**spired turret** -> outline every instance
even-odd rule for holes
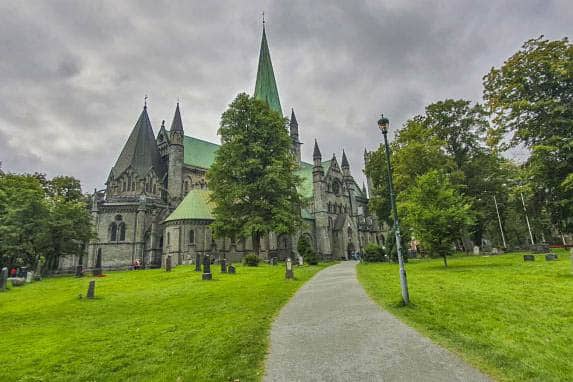
[[[322,177],[324,176],[324,170],[322,164],[322,157],[316,138],[315,140],[313,154],[313,182],[318,182],[322,181]]]
[[[181,201],[182,197],[183,170],[184,152],[183,140],[184,138],[184,131],[180,112],[179,103],[177,103],[176,109],[169,133],[169,146],[168,150],[169,154],[168,175],[168,183],[167,187],[170,205],[176,205]]]
[[[298,124],[293,108],[291,111],[291,116],[289,124],[290,135],[292,142],[292,150],[294,155],[297,160],[297,162],[300,166],[301,160],[301,146],[302,144],[299,139],[299,131]]]
[[[263,23],[263,29],[260,52],[254,96],[257,100],[265,101],[271,109],[277,112],[282,116],[283,116],[277,85],[276,83],[266,36],[265,27]]]

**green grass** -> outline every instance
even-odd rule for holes
[[[573,381],[573,278],[571,261],[566,251],[557,251],[560,261],[546,262],[543,256],[537,256],[535,262],[524,262],[521,254],[511,254],[487,257],[454,257],[449,259],[449,268],[445,270],[442,259],[410,261],[406,264],[411,302],[409,307],[400,306],[400,290],[397,264],[362,264],[358,266],[358,278],[371,297],[385,308],[438,343],[461,355],[466,360],[498,380],[519,381]]]
[[[280,309],[303,283],[327,265],[295,267],[295,280],[285,280],[283,266],[262,265],[258,267],[237,266],[237,275],[220,274],[217,267],[212,282],[201,281],[201,273],[195,273],[193,265],[176,267],[171,273],[160,270],[109,273],[106,277],[96,279],[96,300],[79,299],[79,293],[85,296],[90,277],[79,279],[69,277],[47,279],[0,294],[0,381],[185,381],[230,380],[253,381],[261,378],[271,324]]]

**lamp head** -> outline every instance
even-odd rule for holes
[[[388,132],[389,120],[382,114],[380,119],[378,121],[378,126],[380,130],[383,134],[386,134]]]

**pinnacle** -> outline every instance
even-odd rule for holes
[[[316,159],[321,160],[322,156],[316,139],[315,140],[313,155],[313,159]]]

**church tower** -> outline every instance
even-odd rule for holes
[[[169,133],[169,146],[168,150],[169,154],[168,171],[168,189],[170,205],[176,206],[182,199],[182,184],[183,172],[184,150],[183,141],[184,137],[184,133],[179,106],[179,102],[177,104],[173,120]]]

